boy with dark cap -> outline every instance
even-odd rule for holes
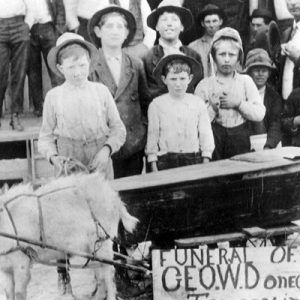
[[[147,110],[150,99],[143,65],[141,61],[129,55],[123,50],[131,41],[135,35],[136,27],[135,19],[132,13],[125,9],[119,6],[111,5],[95,13],[89,22],[88,29],[91,40],[99,49],[99,57],[91,78],[106,85],[113,96],[122,120],[126,126],[127,132],[127,136],[125,144],[118,152],[113,155],[113,161],[115,178],[141,174],[143,167],[143,163],[144,149],[146,141],[146,122]]]
[[[266,114],[262,122],[250,122],[251,135],[267,133],[267,139],[263,149],[271,149],[277,146],[281,139],[281,125],[280,121],[282,109],[282,100],[280,96],[267,82],[270,76],[271,72],[275,70],[274,64],[266,51],[260,48],[250,50],[247,56],[245,66],[245,72],[251,76],[259,91],[261,97],[266,108]]]
[[[199,24],[203,27],[205,31],[203,36],[189,44],[189,47],[199,53],[202,61],[204,77],[208,77],[214,73],[214,68],[213,61],[209,54],[213,37],[216,31],[218,31],[226,20],[225,12],[217,6],[213,4],[207,4],[199,14],[197,20]]]
[[[147,22],[148,26],[156,30],[160,36],[158,45],[156,45],[147,53],[143,59],[151,97],[152,99],[167,92],[166,86],[159,81],[153,74],[154,69],[162,57],[170,54],[183,53],[196,59],[199,63],[202,69],[202,64],[200,55],[193,50],[186,46],[183,46],[179,38],[181,32],[191,27],[193,23],[193,17],[190,11],[180,6],[179,1],[163,0],[159,5],[157,9],[153,10],[151,14],[148,17]],[[194,86],[189,85],[188,92],[193,92]]]

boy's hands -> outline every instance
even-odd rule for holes
[[[111,154],[111,150],[110,147],[105,145],[96,155],[95,157],[88,167],[90,171],[94,171],[96,170],[102,173],[104,173],[107,167],[108,162]]]
[[[68,159],[67,157],[63,156],[56,155],[52,155],[50,158],[50,162],[54,165],[54,167],[58,170],[62,169],[64,164]]]
[[[235,109],[239,107],[242,101],[236,98],[231,96],[230,99],[227,92],[223,92],[220,96],[219,98],[220,102],[220,108],[225,109],[229,109],[233,108]]]
[[[151,172],[158,172],[157,163],[158,162],[155,161],[151,162]]]
[[[205,164],[205,163],[209,163],[210,161],[211,160],[207,157],[203,157],[202,163]]]
[[[300,116],[296,116],[295,118],[294,116],[293,125],[296,127],[300,126]]]

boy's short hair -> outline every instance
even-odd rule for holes
[[[183,72],[187,72],[189,76],[191,73],[191,67],[186,61],[177,58],[169,62],[163,67],[161,75],[166,76],[171,70],[175,73],[177,74]]]
[[[57,55],[57,63],[61,65],[64,59],[72,57],[76,60],[84,55],[86,55],[89,59],[90,57],[90,55],[89,50],[82,45],[76,44],[78,43],[72,43],[74,44],[67,45],[61,49],[60,50]]]
[[[98,23],[99,28],[100,28],[106,23],[107,19],[111,16],[119,16],[123,19],[125,27],[128,29],[128,23],[125,17],[122,13],[115,11],[111,12],[110,12],[102,16]]]

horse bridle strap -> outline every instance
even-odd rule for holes
[[[7,206],[7,203],[4,203],[3,206],[9,218],[15,234],[17,239],[16,240],[18,248],[20,246],[20,242],[18,238],[18,235],[16,226],[11,213]]]

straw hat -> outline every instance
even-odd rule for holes
[[[195,85],[202,78],[203,74],[203,72],[201,64],[193,58],[182,53],[180,54],[173,54],[165,56],[159,61],[157,65],[153,71],[153,76],[158,80],[160,84],[164,84],[161,78],[162,73],[165,66],[166,65],[172,61],[177,59],[181,59],[189,65],[191,69],[191,74],[193,74],[193,78],[191,82],[190,81],[190,85]]]
[[[193,16],[190,10],[185,8],[181,6],[179,1],[177,0],[163,0],[158,6],[156,9],[151,12],[147,19],[147,25],[151,28],[155,30],[156,30],[156,26],[160,15],[161,15],[165,12],[173,12],[177,14],[180,18],[183,26],[184,27],[184,31],[188,29],[192,26],[194,22],[193,20]]]
[[[247,55],[245,64],[245,68],[244,72],[248,72],[250,69],[251,68],[255,66],[263,66],[267,67],[272,70],[276,68],[275,67],[267,51],[261,48],[256,48],[251,50],[250,50]]]
[[[95,46],[91,43],[85,41],[83,37],[77,34],[69,32],[66,32],[59,37],[56,42],[56,46],[51,49],[48,54],[47,59],[48,64],[50,68],[54,73],[60,77],[63,77],[63,74],[58,70],[57,65],[57,61],[58,55],[61,49],[67,46],[72,44],[76,44],[81,45],[81,46],[89,51],[91,62],[91,66],[96,65],[99,56],[98,51]]]
[[[99,25],[101,18],[105,15],[109,13],[115,12],[119,13],[124,16],[127,22],[129,32],[127,37],[122,46],[124,47],[128,45],[133,39],[135,35],[136,31],[136,21],[134,16],[130,11],[123,8],[119,6],[114,5],[110,5],[106,7],[105,8],[98,11],[92,16],[88,23],[88,28],[87,26],[88,33],[94,45],[99,48],[101,47],[101,39],[99,39],[96,35],[94,31],[94,27]]]
[[[225,13],[223,9],[219,8],[217,5],[211,4],[206,4],[208,5],[204,6],[203,10],[201,10],[197,17],[197,20],[199,24],[204,20],[207,15],[216,15],[220,16],[221,20],[222,18],[223,22],[225,22],[227,18]]]

